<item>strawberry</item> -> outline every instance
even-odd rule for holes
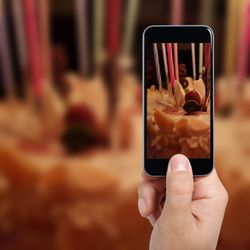
[[[196,102],[200,104],[201,103],[201,99],[198,93],[194,90],[193,90],[189,92],[185,95],[185,100],[186,102],[190,100],[196,101]]]

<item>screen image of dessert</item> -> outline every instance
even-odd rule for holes
[[[146,82],[147,92],[146,96],[147,108],[147,158],[163,158],[167,159],[176,154],[183,154],[190,158],[210,158],[210,101],[211,77],[210,62],[211,52],[210,43],[150,43],[146,48]],[[155,67],[155,71],[151,69]]]
[[[201,24],[208,25],[214,30],[215,44],[215,166],[230,196],[217,250],[245,250],[250,248],[250,167],[250,129],[249,30],[250,0],[191,0],[41,0],[0,0],[0,250],[101,250],[141,250],[148,249],[152,227],[146,220],[140,217],[137,206],[137,188],[142,172],[142,56],[142,35],[145,28],[153,24]],[[190,132],[199,134],[201,142],[206,140],[205,131],[209,117],[209,107],[204,100],[209,101],[209,90],[203,88],[210,85],[205,51],[209,44],[164,44],[168,64],[168,48],[172,46],[173,70],[168,69],[168,81],[166,77],[161,43],[149,45],[150,61],[148,84],[148,94],[157,99],[156,107],[170,103],[167,110],[159,109],[157,118],[174,120],[174,129],[181,133]],[[193,137],[185,138],[186,142],[171,150],[181,150],[204,157],[209,157],[208,142],[198,147]],[[154,50],[158,53],[162,84],[161,95],[154,58]],[[192,50],[195,52],[196,77],[193,76]],[[202,71],[199,70],[200,47],[203,47]],[[171,92],[166,83],[172,79],[175,88]],[[178,64],[175,59],[176,50],[178,54]],[[187,109],[183,110],[183,105],[188,102]],[[175,76],[178,67],[179,81]],[[193,88],[188,95],[189,85]]]

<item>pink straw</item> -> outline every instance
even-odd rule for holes
[[[172,48],[172,44],[170,43],[166,43],[166,47],[167,51],[168,62],[170,77],[171,87],[174,88],[175,86],[174,68],[173,63]]]
[[[250,3],[248,3],[246,7],[243,19],[241,25],[242,23],[242,32],[240,37],[239,46],[238,68],[238,77],[241,83],[244,79],[248,78],[247,77],[247,73],[248,69],[247,70],[248,56],[248,52],[250,41]]]
[[[122,0],[108,0],[108,4],[107,23],[107,42],[108,52],[112,55],[117,54],[120,47],[120,24],[121,16]]]
[[[182,24],[183,20],[183,0],[172,0],[171,3],[171,24],[175,25],[179,25]]]
[[[210,43],[205,43],[205,68],[208,69],[210,68]]]
[[[51,74],[51,63],[50,42],[50,31],[49,26],[50,28],[49,21],[49,0],[38,0],[40,1],[35,0],[38,4],[38,8],[39,14],[38,12],[39,22],[39,28],[40,34],[39,38],[40,42],[40,47],[41,51],[40,54],[43,77],[49,80],[51,80],[52,79]]]
[[[35,8],[33,0],[23,0],[23,5],[25,24],[28,48],[28,57],[30,69],[32,83],[35,95],[38,97],[41,95],[42,81],[42,74],[40,61],[38,44],[37,33],[36,34],[37,28],[35,10]]]

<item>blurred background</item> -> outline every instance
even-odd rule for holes
[[[151,227],[147,221],[140,218],[137,208],[137,185],[140,178],[142,162],[141,66],[142,47],[142,32],[149,24],[207,24],[215,31],[215,153],[216,167],[222,180],[229,192],[229,202],[217,249],[250,249],[250,129],[250,91],[249,68],[250,20],[250,0],[157,0],[13,0],[0,0],[0,195],[0,250],[18,249],[22,250],[45,249],[65,250],[94,249],[148,249]]]

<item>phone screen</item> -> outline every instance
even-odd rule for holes
[[[166,36],[166,40],[160,36],[160,39],[148,39],[144,45],[144,120],[145,124],[144,129],[144,147],[146,160],[148,164],[147,169],[154,168],[158,162],[158,169],[164,160],[169,160],[174,154],[184,154],[190,159],[192,164],[198,167],[198,163],[204,162],[199,168],[210,169],[213,148],[211,131],[212,121],[212,84],[212,40],[201,39],[197,41],[197,39],[185,41],[185,37],[180,39],[181,34],[179,32],[179,37],[173,41]],[[197,169],[195,174],[200,175],[205,174],[206,171]]]

